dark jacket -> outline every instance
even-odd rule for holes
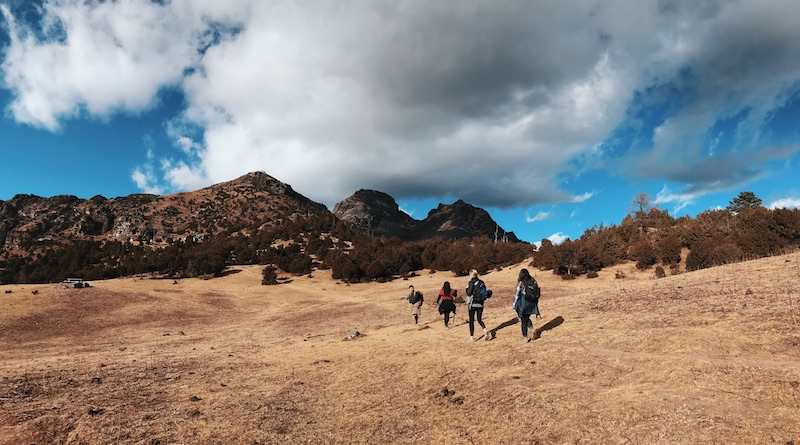
[[[515,311],[520,319],[524,315],[540,315],[538,307],[538,304],[531,302],[527,301],[524,296],[523,283],[519,282],[517,286],[514,298],[512,305]]]
[[[470,297],[467,301],[468,303],[468,307],[483,307],[483,300],[480,296],[477,302],[475,299],[473,293],[476,289],[485,288],[485,283],[477,277],[473,277],[470,281],[467,286],[466,290],[466,294]],[[477,283],[481,283],[483,285],[478,287]]]

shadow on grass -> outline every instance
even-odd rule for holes
[[[564,319],[562,316],[558,316],[544,324],[541,328],[535,330],[533,339],[540,338],[542,332],[552,330],[564,323]],[[504,322],[487,332],[487,338],[490,340],[496,338],[497,331],[515,325],[519,323],[519,318],[515,317]]]
[[[242,269],[237,269],[233,268],[235,269],[227,269],[221,272],[219,276],[222,277],[228,276],[240,273],[242,272]]]
[[[554,329],[564,323],[564,318],[560,315],[549,321],[540,328],[535,331],[534,335],[534,339],[540,338],[542,332],[548,331]]]
[[[516,324],[519,323],[519,319],[516,317],[508,320],[493,328],[487,332],[487,336],[490,340],[495,338],[497,331]]]

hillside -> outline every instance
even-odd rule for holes
[[[30,195],[18,195],[8,201],[0,201],[0,259],[12,253],[24,253],[30,251],[33,245],[44,241],[99,240],[159,242],[176,241],[222,232],[251,231],[269,224],[276,224],[297,214],[312,214],[322,218],[332,218],[324,205],[316,203],[294,191],[291,187],[262,172],[253,172],[234,180],[195,191],[161,196],[140,194],[108,199],[99,195],[87,200],[67,195],[46,198]]]
[[[677,444],[800,443],[800,313],[796,284],[800,278],[800,252],[654,279],[651,271],[639,272],[632,263],[600,271],[598,278],[565,281],[551,273],[532,270],[543,287],[541,338],[523,343],[509,300],[519,265],[483,276],[495,293],[483,316],[495,339],[468,343],[464,308],[460,306],[456,326],[446,331],[432,304],[443,280],[462,290],[467,280],[442,272],[389,283],[344,285],[322,270],[278,286],[261,286],[259,266],[236,267],[221,279],[168,281],[130,278],[95,282],[87,289],[64,289],[48,285],[0,285],[0,444],[117,444],[426,443],[465,444],[662,443]],[[410,283],[426,294],[420,326],[414,326],[404,296]],[[352,329],[364,335],[353,340],[344,340]],[[618,269],[628,274],[626,279],[613,278]]]

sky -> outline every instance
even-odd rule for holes
[[[119,197],[134,193],[166,194],[197,189],[262,170],[329,209],[361,188],[388,192],[411,217],[422,219],[440,203],[450,204],[458,199],[487,210],[501,226],[527,241],[576,239],[590,227],[618,224],[632,209],[635,195],[646,192],[656,206],[679,218],[726,206],[742,191],[753,191],[769,208],[800,206],[800,30],[800,3],[795,0],[748,1],[680,0],[527,1],[413,0],[370,1],[152,0],[0,0],[0,201],[21,194]]]

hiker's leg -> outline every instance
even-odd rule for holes
[[[528,329],[528,325],[530,321],[530,315],[522,315],[521,320],[521,325],[522,335],[523,337],[527,337]]]
[[[475,312],[476,308],[469,307],[468,311],[469,317],[469,327],[470,336],[471,338],[474,334],[474,326]]]
[[[449,323],[449,311],[444,313],[444,321],[445,327],[447,327]]]
[[[416,314],[414,314],[414,320],[415,324],[418,324],[418,315]]]
[[[483,307],[479,307],[481,308],[475,308],[477,316],[477,320],[479,324],[484,330],[485,332],[486,328],[485,324],[482,320]]]

